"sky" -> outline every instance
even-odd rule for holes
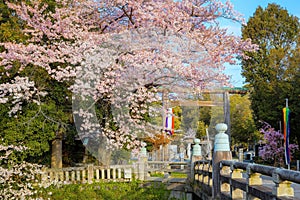
[[[246,0],[230,0],[234,7],[234,9],[244,16],[246,22],[248,21],[249,17],[252,17],[257,7],[260,6],[264,9],[266,8],[269,3],[275,3],[279,5],[283,8],[287,10],[290,15],[292,15],[297,16],[300,20],[300,0]],[[242,87],[245,83],[244,84],[244,79],[241,75],[241,66],[239,65],[227,65],[226,68],[225,72],[226,74],[231,76],[231,84],[236,87]],[[229,33],[234,33],[232,34],[241,36],[241,24],[227,20],[222,20],[221,24],[220,25],[227,28]]]

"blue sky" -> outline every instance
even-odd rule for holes
[[[248,21],[249,17],[253,16],[254,13],[257,7],[260,6],[265,9],[269,3],[275,3],[279,5],[285,9],[288,10],[289,14],[296,16],[300,19],[300,0],[266,0],[230,0],[230,1],[233,5],[235,10],[242,14],[244,17],[246,22]],[[231,81],[232,85],[239,87],[243,86],[244,84],[244,80],[242,76],[241,75],[241,68],[238,64],[233,66],[227,66],[226,69],[225,73],[231,76]],[[241,35],[241,24],[240,24],[236,22],[232,22],[228,20],[224,21],[222,20],[221,26],[227,28],[229,33],[232,33],[236,35]]]

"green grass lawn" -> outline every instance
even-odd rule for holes
[[[38,193],[33,197],[36,198],[59,200],[121,200],[135,200],[139,199],[148,200],[168,200],[170,193],[166,188],[166,186],[160,183],[151,184],[147,184],[147,188],[140,182],[125,182],[121,183],[111,182],[100,182],[102,183],[84,184],[74,184],[59,186],[51,186],[47,188],[40,189]]]
[[[187,174],[185,173],[176,172],[172,172],[170,175],[171,178],[187,178]],[[159,177],[163,178],[164,176],[164,174],[162,173],[153,173],[149,176],[154,177]]]

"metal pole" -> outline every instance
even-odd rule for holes
[[[288,98],[286,98],[286,108],[288,108]],[[288,163],[288,170],[290,170],[290,163]],[[289,138],[286,138],[287,141]],[[289,149],[289,147],[286,148]],[[287,135],[287,132],[286,133]]]
[[[230,92],[226,91],[223,93],[224,107],[224,123],[227,124],[228,128],[226,133],[228,134],[229,138],[229,144],[231,144],[231,130],[230,113],[230,100],[229,93]]]

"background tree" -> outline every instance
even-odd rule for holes
[[[298,117],[300,114],[299,100],[300,94],[300,90],[299,86],[300,82],[300,34],[298,37],[296,48],[293,52],[293,56],[290,57],[289,60],[291,66],[299,66],[295,68],[295,72],[292,76],[291,86],[292,84],[291,91],[290,89],[291,95],[289,101],[289,105],[291,112],[290,123],[290,127],[293,135],[291,136],[296,136],[298,146],[300,143],[300,136],[297,129],[300,125],[299,122]],[[300,158],[300,154],[297,154],[297,158]]]
[[[299,99],[294,98],[295,91],[297,87],[293,87],[292,83],[294,78],[295,72],[299,70],[299,60],[295,59],[298,44],[299,40],[299,33],[300,27],[298,18],[289,14],[286,10],[273,3],[268,5],[266,9],[258,7],[254,14],[242,28],[242,38],[251,38],[252,42],[259,46],[259,50],[256,52],[245,53],[249,58],[248,60],[242,59],[242,74],[246,79],[250,87],[250,91],[251,107],[254,113],[254,120],[257,126],[260,127],[259,120],[267,121],[274,128],[279,129],[279,125],[282,120],[282,109],[285,105],[285,98],[291,99],[289,106],[293,114],[291,116],[291,136],[295,137],[297,133],[296,129],[300,125],[295,120],[299,114],[298,109]],[[300,140],[299,134],[297,137],[299,144]]]
[[[257,137],[256,127],[252,116],[252,110],[250,109],[251,103],[249,99],[249,95],[244,95],[242,96],[238,94],[234,94],[230,96],[230,103],[231,133],[232,145],[242,145],[246,147],[247,147],[250,142],[253,145],[257,143],[261,138]]]

